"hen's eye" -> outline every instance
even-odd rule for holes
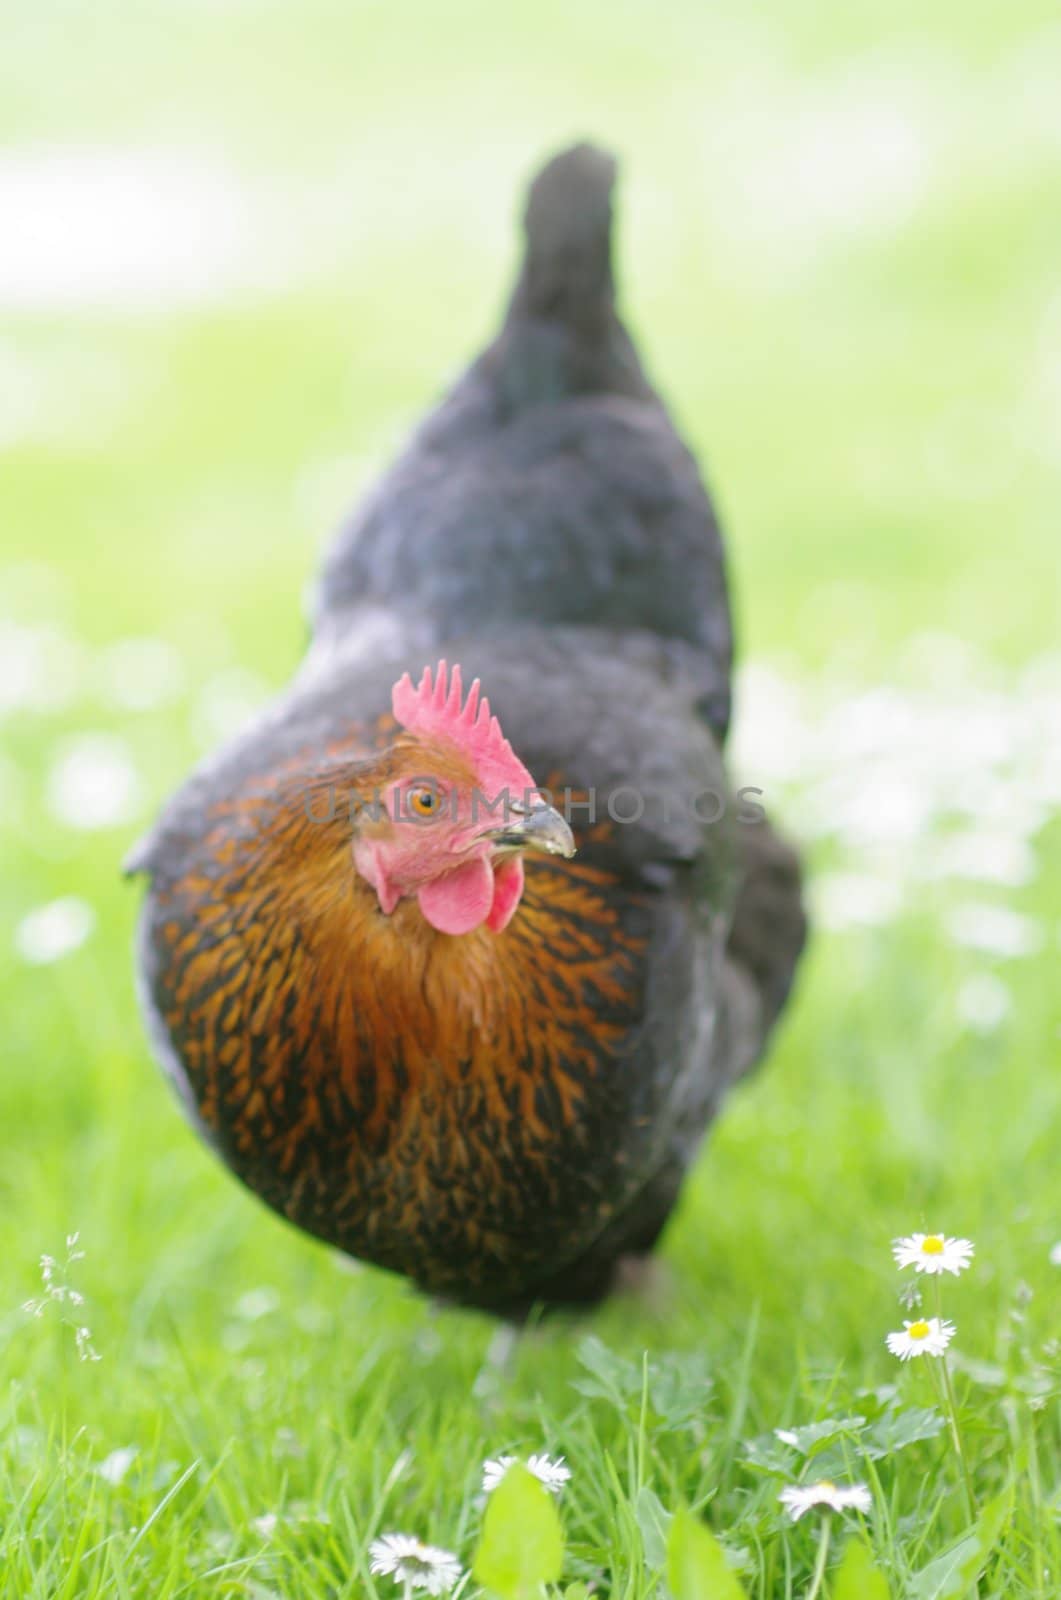
[[[408,798],[411,810],[417,815],[424,817],[432,816],[438,810],[440,799],[436,791],[428,788],[418,788],[410,791]]]

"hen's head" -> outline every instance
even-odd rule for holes
[[[389,915],[404,897],[415,897],[425,920],[441,933],[462,935],[483,924],[496,933],[506,926],[519,904],[524,882],[521,852],[528,848],[565,856],[575,853],[571,830],[560,815],[538,797],[533,777],[511,748],[476,679],[464,699],[459,665],[449,674],[444,660],[434,674],[426,667],[417,686],[406,673],[392,690],[393,715],[402,730],[386,760],[386,781],[360,804],[354,850],[356,868],[375,890],[381,909]]]

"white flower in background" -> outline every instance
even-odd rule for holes
[[[756,53],[742,73],[743,95],[722,96],[712,123],[712,168],[718,168],[717,202],[727,219],[725,244],[738,250],[737,261],[763,260],[758,270],[782,276],[845,249],[852,239],[889,237],[900,233],[939,187],[954,133],[956,95],[950,75],[933,60],[904,58],[902,67],[878,54],[843,63],[815,77],[813,84],[783,78]],[[762,105],[762,113],[749,120],[747,103]]]
[[[446,1550],[425,1544],[415,1536],[396,1533],[384,1535],[374,1540],[370,1547],[370,1572],[375,1576],[390,1576],[398,1583],[403,1583],[410,1589],[422,1589],[433,1595],[444,1595],[458,1583],[462,1575],[461,1566],[456,1556]]]
[[[742,713],[735,735],[734,754],[736,769],[743,774],[752,774],[751,782],[784,782],[799,777],[806,767],[812,731],[806,722],[801,701],[801,688],[792,672],[781,673],[764,662],[752,661],[741,666],[738,676],[738,692]]]
[[[496,1458],[489,1459],[483,1464],[482,1491],[487,1494],[492,1493],[498,1486],[511,1466],[515,1464],[517,1458],[513,1455],[506,1454]]]
[[[1019,888],[1035,876],[1037,864],[1035,853],[1025,838],[984,829],[953,835],[942,840],[932,854],[929,875],[938,878],[952,877]]]
[[[525,1464],[528,1470],[552,1493],[558,1493],[570,1479],[572,1475],[562,1456],[554,1459],[544,1453],[529,1456]],[[509,1469],[518,1460],[512,1454],[486,1460],[483,1467],[482,1491],[488,1495],[496,1489]]]
[[[25,626],[0,619],[0,718],[7,713],[22,712],[43,713],[65,709],[76,697],[82,670],[82,648],[76,641],[54,626]]]
[[[836,931],[855,926],[881,926],[896,917],[902,908],[902,895],[897,882],[863,873],[833,872],[819,877],[812,886],[816,919],[825,928]]]
[[[111,1451],[96,1468],[96,1473],[108,1483],[116,1486],[123,1482],[139,1453],[135,1446],[127,1446]]]
[[[39,1298],[25,1302],[22,1309],[26,1314],[38,1319],[53,1311],[63,1324],[73,1330],[78,1359],[88,1362],[100,1361],[100,1357],[93,1346],[91,1330],[79,1321],[83,1315],[84,1297],[73,1285],[70,1280],[73,1264],[84,1259],[84,1251],[78,1247],[80,1234],[76,1232],[66,1236],[66,1254],[62,1261],[49,1254],[42,1255],[39,1261],[43,1292]]]
[[[261,1286],[247,1291],[239,1297],[234,1308],[234,1314],[243,1321],[254,1322],[274,1313],[279,1307],[281,1302],[278,1294],[271,1286]]]
[[[1004,775],[986,768],[971,768],[967,773],[968,792],[954,798],[954,810],[964,813],[977,829],[1004,830],[1010,835],[1030,840],[1041,830],[1050,815],[1044,791],[1036,774],[1037,761],[1033,750],[1029,748],[1021,756],[1016,770]],[[1011,715],[1019,714],[1011,702]]]
[[[816,836],[835,837],[856,854],[887,849],[906,852],[927,832],[932,820],[931,800],[914,771],[902,775],[894,769],[894,756],[886,767],[880,759],[855,764],[849,755],[849,766],[824,770],[823,777],[808,796],[803,822]]]
[[[887,1349],[903,1362],[924,1355],[943,1356],[956,1331],[955,1324],[935,1317],[911,1322],[904,1321],[904,1330],[889,1333],[886,1338]]]
[[[92,907],[78,897],[68,896],[48,903],[27,914],[16,927],[14,941],[18,954],[29,964],[44,965],[57,961],[80,947],[92,933],[96,919]]]
[[[98,665],[100,689],[106,702],[122,710],[138,711],[152,709],[177,699],[185,687],[185,672],[181,657],[172,645],[161,639],[132,637],[115,642],[103,652]]]
[[[528,1469],[551,1492],[558,1493],[571,1478],[571,1471],[567,1466],[562,1456],[554,1460],[545,1454],[537,1454],[529,1457],[527,1464]]]
[[[820,1507],[839,1512],[851,1509],[867,1514],[872,1506],[872,1499],[869,1489],[863,1484],[839,1486],[827,1479],[805,1486],[789,1486],[781,1491],[779,1498],[794,1522],[816,1507]]]
[[[48,806],[54,816],[70,827],[87,830],[119,825],[134,819],[140,811],[142,803],[142,786],[127,743],[113,734],[85,734],[66,741],[50,773],[47,788]]]
[[[1061,1267],[1061,1240],[1051,1248],[1049,1255],[1049,1260],[1053,1266]]]
[[[1034,920],[1003,906],[985,903],[970,903],[952,909],[946,920],[947,932],[958,943],[1003,958],[1017,958],[1036,953],[1042,945],[1042,930]]]
[[[70,446],[97,445],[110,437],[142,406],[152,383],[145,360],[133,363],[130,352],[104,348],[87,330],[82,338],[68,331],[61,343],[0,340],[0,449],[30,441],[50,445],[58,441]],[[55,611],[55,590],[48,598],[48,609]],[[0,593],[8,598],[0,575]],[[0,163],[0,191],[4,185]]]
[[[205,748],[211,748],[243,731],[255,716],[269,696],[269,685],[261,678],[243,667],[225,668],[206,682],[199,693],[192,717],[192,731],[197,741]]]
[[[75,1331],[75,1347],[80,1361],[95,1362],[101,1359],[93,1346],[91,1330],[85,1326],[76,1326]]]
[[[269,1512],[261,1515],[253,1519],[252,1526],[257,1534],[266,1541],[272,1537],[278,1524],[278,1518],[275,1513]]]
[[[892,1252],[897,1265],[902,1269],[912,1265],[918,1273],[937,1275],[947,1272],[957,1276],[970,1265],[975,1247],[970,1240],[935,1234],[915,1233],[893,1241]]]
[[[971,976],[962,983],[956,996],[956,1008],[959,1019],[968,1027],[978,1033],[988,1033],[994,1030],[1005,1020],[1011,1009],[1011,996],[1008,988],[996,975],[989,973],[979,973]]]
[[[0,257],[0,306],[5,310],[62,314],[81,307],[129,316],[133,311],[157,311],[233,299],[264,282],[286,281],[304,246],[300,230],[288,228],[290,238],[235,171],[182,145],[145,149],[118,143],[34,142],[7,145],[0,167],[0,211],[5,221],[4,251]],[[264,228],[271,233],[268,263],[257,261]]]

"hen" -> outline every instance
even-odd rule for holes
[[[700,476],[617,315],[610,254],[612,158],[586,144],[557,155],[533,182],[526,209],[526,254],[500,333],[421,426],[335,543],[316,591],[312,648],[293,684],[259,722],[188,780],[129,863],[151,875],[138,939],[141,990],[153,1042],[202,1134],[247,1186],[298,1227],[446,1298],[517,1316],[533,1302],[587,1303],[608,1292],[618,1262],[653,1247],[723,1092],[757,1060],[789,989],[804,937],[798,863],[755,806],[728,791],[721,757],[730,711],[731,630],[721,540]]]

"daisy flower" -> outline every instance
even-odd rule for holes
[[[891,1353],[903,1361],[924,1355],[942,1356],[957,1330],[952,1322],[934,1317],[910,1322],[905,1320],[903,1330],[889,1333],[886,1338],[887,1347]]]
[[[869,1489],[863,1484],[839,1486],[828,1480],[824,1480],[805,1486],[789,1486],[781,1491],[779,1498],[794,1522],[818,1505],[837,1512],[852,1509],[865,1513],[870,1511],[873,1502]]]
[[[900,1269],[913,1265],[918,1273],[937,1275],[947,1271],[957,1276],[969,1266],[974,1252],[974,1245],[970,1240],[935,1234],[915,1233],[893,1242],[893,1256]]]
[[[375,1539],[370,1546],[370,1573],[375,1576],[390,1576],[398,1583],[404,1583],[408,1590],[421,1589],[435,1596],[448,1593],[460,1580],[462,1572],[458,1558],[446,1550],[425,1544],[415,1536],[394,1532]]]
[[[552,1493],[558,1493],[570,1479],[572,1475],[562,1456],[554,1459],[544,1453],[530,1456],[526,1462],[527,1469]],[[485,1461],[483,1468],[482,1491],[489,1495],[497,1488],[508,1470],[518,1460],[514,1455],[505,1455]]]

